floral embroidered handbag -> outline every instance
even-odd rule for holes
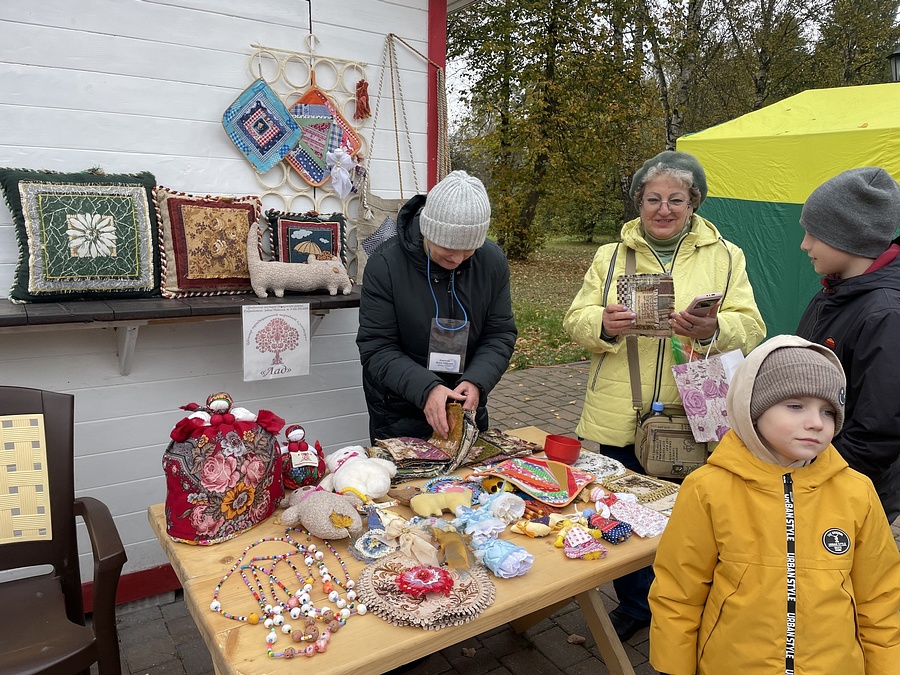
[[[181,407],[192,413],[178,422],[170,435],[172,439],[163,456],[162,464],[167,483],[166,514],[167,533],[174,540],[192,544],[209,545],[230,539],[268,518],[284,495],[281,452],[277,435],[286,422],[266,409],[254,414],[244,408],[232,407],[233,400],[226,392],[210,395],[205,408],[193,403]]]

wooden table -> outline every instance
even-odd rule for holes
[[[148,518],[183,587],[185,602],[210,652],[217,674],[295,673],[299,667],[314,668],[317,673],[379,674],[507,623],[520,632],[574,598],[578,602],[595,639],[605,664],[613,675],[633,675],[634,671],[605,611],[597,586],[653,563],[658,538],[644,539],[634,536],[621,545],[608,545],[608,557],[595,560],[568,559],[554,544],[554,536],[535,539],[507,532],[502,536],[527,549],[536,557],[532,569],[520,578],[504,579],[490,576],[496,587],[496,600],[471,623],[432,632],[412,627],[396,627],[373,615],[352,616],[345,627],[335,634],[327,651],[314,655],[309,663],[304,655],[290,660],[267,657],[264,627],[231,620],[210,609],[214,589],[249,545],[264,538],[283,535],[284,529],[271,519],[234,539],[208,547],[194,546],[172,541],[165,532],[164,504],[149,506]],[[255,610],[255,602],[236,573],[219,594],[223,609],[233,614],[247,614]],[[343,543],[332,542],[346,563],[352,578],[356,578],[365,564],[348,554]],[[540,443],[546,434],[532,427],[509,432]],[[284,552],[284,544],[270,542],[256,554]],[[275,649],[296,646],[288,636],[280,634]],[[322,595],[317,583],[313,598]]]

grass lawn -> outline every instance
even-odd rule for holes
[[[536,253],[526,262],[510,262],[512,304],[519,335],[510,365],[511,369],[569,363],[589,358],[588,352],[571,341],[562,328],[562,320],[583,281],[583,277],[597,249],[599,244],[585,244],[570,239],[558,238],[547,242],[542,250]]]

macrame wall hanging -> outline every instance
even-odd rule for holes
[[[418,180],[398,62],[397,42],[427,62],[428,68],[434,68],[436,72],[436,95],[438,115],[437,181],[441,180],[450,170],[450,162],[444,69],[396,35],[390,32],[386,37],[381,59],[379,79],[375,96],[372,130],[366,169],[361,190],[361,205],[356,232],[362,250],[358,251],[360,275],[364,268],[366,259],[382,242],[396,234],[396,216],[407,199],[420,192],[420,185]],[[381,100],[390,97],[398,184],[400,196],[394,199],[381,198],[373,193],[373,183],[378,181],[370,164],[375,149]],[[412,191],[407,180],[404,188],[404,166],[409,166],[412,179]],[[401,147],[401,136],[405,136],[405,159]],[[386,73],[388,77],[387,89],[384,82]]]

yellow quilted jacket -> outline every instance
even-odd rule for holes
[[[605,304],[616,302],[616,277],[625,271],[625,245],[636,250],[636,273],[662,273],[663,265],[642,236],[639,218],[624,224],[621,234],[622,243],[608,244],[599,248],[577,294],[563,320],[564,329],[574,341],[591,352],[592,356],[582,416],[576,430],[580,437],[619,447],[633,443],[635,426],[625,342],[623,337],[610,341],[601,339],[602,315]],[[674,278],[676,310],[684,309],[696,295],[720,291],[725,293],[718,312],[718,333],[712,346],[712,354],[740,349],[746,354],[765,337],[765,325],[756,305],[752,288],[746,272],[746,261],[741,249],[723,238],[712,223],[695,214],[692,218],[691,231],[682,239],[669,270]],[[654,399],[666,403],[681,403],[673,378],[670,340],[639,336],[639,344],[643,405],[646,413]],[[610,263],[616,250],[615,263],[610,276]]]

